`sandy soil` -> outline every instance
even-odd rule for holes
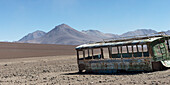
[[[75,46],[54,45],[50,45],[28,44],[6,43],[0,43],[0,85],[69,85],[67,84],[74,85],[112,85],[117,84],[115,85],[136,84],[142,84],[140,85],[146,84],[157,85],[161,84],[166,85],[170,85],[170,69],[162,71],[152,72],[144,72],[136,73],[136,72],[109,74],[80,74],[78,73],[77,62],[75,54],[75,49],[74,51]]]
[[[98,85],[109,84],[111,85],[116,84],[120,85],[129,84],[142,84],[140,85],[147,84],[151,84],[155,85],[162,84],[170,84],[170,69],[162,71],[142,73],[126,73],[108,74],[79,74],[76,62],[76,56],[49,56],[47,57],[40,57],[28,58],[8,59],[1,59],[0,62],[0,84],[3,85],[26,85],[24,84],[31,85],[58,85],[69,85],[67,84],[76,85],[84,85],[84,84],[88,85],[93,85],[97,84]]]
[[[0,42],[0,59],[2,59],[7,58],[5,59],[14,58],[20,58],[35,57],[50,56],[66,55],[74,55],[76,54],[75,49],[76,46],[72,45],[58,45],[42,44],[35,44],[19,43],[14,43]]]

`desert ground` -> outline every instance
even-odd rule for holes
[[[149,72],[127,72],[111,74],[91,74],[81,73],[83,74],[78,73],[77,62],[75,52],[74,50],[75,46],[55,45],[50,45],[28,44],[6,43],[0,43],[0,85],[114,85],[137,84],[144,85],[142,84],[157,85],[170,85],[170,69],[165,70],[161,71]]]
[[[19,43],[14,43],[0,42],[0,59],[4,59],[5,57],[5,59],[20,58],[36,57],[49,56],[53,56],[58,55],[56,56],[63,55],[75,55],[75,47],[77,46],[71,45],[58,45],[42,44],[35,44]]]

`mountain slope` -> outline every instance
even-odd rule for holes
[[[167,32],[166,30],[166,34],[170,35],[170,30],[168,30]]]
[[[150,29],[139,29],[134,31],[130,31],[122,34],[123,35],[118,35],[114,34],[104,33],[97,30],[89,30],[80,32],[65,24],[63,24],[56,26],[56,27],[47,33],[46,33],[42,31],[38,31],[31,33],[19,40],[19,42],[26,43],[33,43],[50,44],[55,44],[72,45],[78,45],[86,43],[90,43],[98,41],[102,41],[104,39],[114,38],[125,37],[130,36],[143,35],[154,33],[158,32],[157,31]],[[170,30],[166,31],[165,32],[170,35]]]
[[[45,35],[46,33],[42,31],[36,30],[38,31],[36,31],[32,33],[30,33],[22,38],[23,39],[21,39],[17,42],[24,42],[25,43],[31,40],[33,40],[41,37]]]
[[[40,43],[45,44],[60,44],[73,45],[77,45],[85,43],[93,42],[101,40],[98,38],[92,37],[88,35],[78,31],[65,24],[62,24],[57,26],[45,35],[42,37],[34,40],[34,42],[36,41],[40,41]]]
[[[119,36],[115,34],[105,33],[101,32],[97,30],[86,30],[88,31],[83,30],[82,32],[91,36],[97,37],[101,39],[115,38]]]
[[[139,30],[131,31],[127,32],[122,34],[122,35],[119,36],[123,37],[130,36],[143,35],[150,34],[158,32],[157,31],[150,29],[137,29]]]

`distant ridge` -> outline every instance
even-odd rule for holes
[[[170,30],[168,30],[167,32],[166,30],[166,34],[170,35]]]
[[[81,31],[78,31],[71,27],[66,24],[63,24],[59,25],[54,28],[50,31],[46,33],[42,31],[36,31],[25,36],[17,42],[26,43],[31,43],[48,44],[54,44],[71,45],[78,45],[86,43],[90,43],[94,42],[101,41],[104,39],[113,38],[123,37],[130,36],[143,35],[147,34],[156,33],[157,31],[150,29],[139,29],[132,31],[127,32],[120,35],[108,33],[104,33],[97,30],[84,30],[80,32]],[[170,30],[166,31],[165,32],[170,35]]]
[[[41,37],[45,35],[46,33],[42,31],[38,30],[32,33],[30,33],[22,38],[17,42],[21,42],[26,43],[30,40],[33,40]]]
[[[89,35],[103,39],[111,38],[115,38],[119,36],[118,35],[109,33],[103,33],[97,30],[85,30],[87,31],[83,30],[82,32]]]
[[[143,35],[155,33],[157,33],[157,31],[150,29],[138,29],[134,31],[131,31],[124,33],[121,35],[119,35],[123,37],[130,36]]]

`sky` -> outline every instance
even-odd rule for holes
[[[27,34],[33,32],[37,30],[41,30],[47,32],[54,28],[56,26],[60,24],[64,23],[79,31],[83,30],[87,30],[91,29],[96,30],[107,33],[120,34],[124,33],[128,31],[132,31],[138,29],[152,29],[158,31],[165,31],[170,29],[170,0],[0,0],[0,41],[16,41],[20,39]]]

